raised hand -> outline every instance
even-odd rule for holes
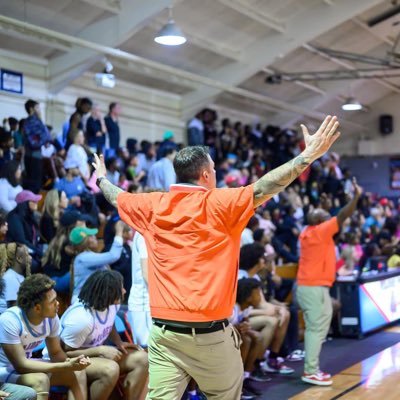
[[[340,134],[337,130],[339,126],[339,123],[336,116],[327,116],[317,131],[312,135],[309,132],[305,125],[301,125],[301,127],[304,137],[306,148],[303,153],[304,154],[309,157],[313,160],[317,159],[327,152],[334,142],[339,138]]]
[[[92,164],[95,170],[97,178],[104,177],[106,176],[107,172],[104,160],[104,157],[101,153],[99,157],[95,152],[94,154],[94,162],[92,162]]]
[[[355,177],[353,177],[352,182],[354,192],[354,196],[356,197],[360,197],[361,196],[363,192],[363,188],[358,185]]]

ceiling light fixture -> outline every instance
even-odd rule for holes
[[[362,109],[363,107],[361,103],[353,97],[350,97],[346,99],[346,100],[342,105],[342,110],[347,111],[358,111]]]
[[[176,25],[172,15],[172,6],[168,7],[169,12],[169,16],[168,23],[162,27],[162,28],[158,33],[154,39],[154,41],[160,44],[170,46],[178,46],[184,44],[187,40],[178,26]]]

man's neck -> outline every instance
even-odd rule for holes
[[[73,176],[69,174],[68,174],[65,176],[66,180],[70,182],[74,180],[74,176]]]
[[[30,310],[26,312],[26,315],[29,322],[33,325],[38,325],[43,322],[44,318],[41,318],[43,317],[37,315],[33,310]]]

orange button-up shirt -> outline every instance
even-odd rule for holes
[[[152,317],[169,320],[193,322],[203,322],[223,319],[231,316],[236,297],[239,252],[241,234],[249,219],[254,214],[253,195],[253,186],[238,188],[208,190],[202,186],[186,185],[171,185],[170,192],[166,193],[157,192],[142,194],[120,193],[117,199],[119,213],[122,220],[139,232],[145,237],[148,253],[149,292],[151,313]]]

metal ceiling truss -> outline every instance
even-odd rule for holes
[[[347,52],[324,48],[314,47],[318,53],[323,54],[332,59],[341,59],[363,64],[376,66],[370,68],[338,69],[319,71],[303,71],[291,73],[279,71],[267,76],[266,83],[273,84],[278,84],[284,81],[292,82],[299,81],[305,82],[309,81],[346,80],[386,78],[400,77],[400,55],[393,52],[389,52],[387,58],[378,58],[355,53]]]

